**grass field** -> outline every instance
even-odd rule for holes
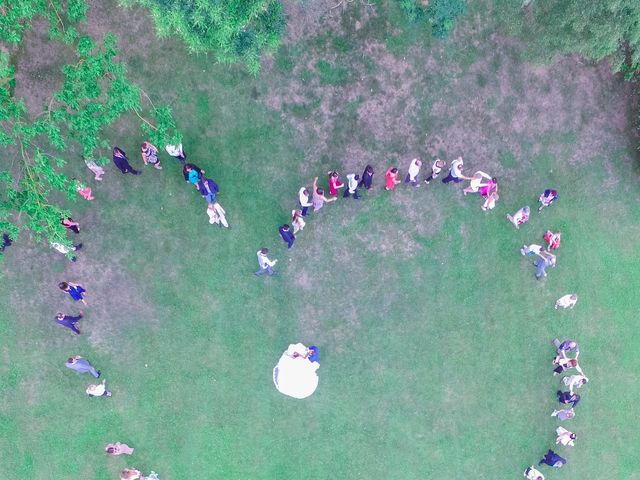
[[[96,201],[74,204],[74,218],[82,224],[83,249],[76,264],[25,237],[5,254],[0,300],[0,479],[114,479],[125,465],[158,472],[163,480],[202,479],[513,479],[554,445],[556,422],[551,416],[560,379],[551,375],[552,338],[575,338],[581,343],[581,364],[591,381],[582,390],[576,418],[564,425],[578,435],[575,449],[557,448],[569,464],[559,472],[545,471],[549,479],[640,479],[636,399],[640,396],[636,293],[640,285],[640,190],[633,86],[610,74],[606,64],[589,65],[573,57],[542,66],[527,61],[521,44],[495,29],[493,2],[472,5],[447,43],[425,38],[417,26],[402,28],[395,2],[369,7],[352,2],[345,11],[307,1],[288,3],[289,37],[256,79],[237,67],[213,65],[210,58],[189,56],[178,41],[156,39],[143,10],[123,11],[110,2],[94,2],[87,27],[93,35],[115,31],[131,73],[155,99],[170,103],[184,135],[188,157],[217,181],[232,230],[222,231],[208,224],[203,200],[182,179],[178,163],[164,154],[161,173],[147,166],[140,177],[122,176],[113,166],[94,190]],[[464,154],[467,171],[484,170],[500,178],[500,201],[494,212],[482,213],[478,197],[463,197],[460,186],[432,185],[386,192],[381,187],[386,167],[397,163],[403,177],[413,156],[429,160],[437,154],[450,160]],[[376,169],[376,188],[360,201],[341,199],[312,215],[291,252],[286,251],[276,232],[296,204],[297,190],[335,167],[345,175],[369,163]],[[287,344],[299,341],[320,346],[319,388],[311,398],[299,402],[279,394],[273,386],[270,373]],[[18,59],[24,75],[20,92],[35,110],[58,80],[56,57],[42,52],[43,38],[33,34]],[[534,279],[535,268],[518,251],[522,244],[538,242],[547,228],[564,234],[557,265],[542,282]],[[77,310],[55,287],[60,280],[82,282],[89,294],[79,338],[52,322],[55,312]],[[114,397],[87,398],[83,390],[93,378],[80,377],[63,366],[67,356],[84,355],[103,372]],[[517,231],[504,218],[527,203],[534,209],[539,193],[550,186],[559,189],[560,200]],[[134,119],[110,133],[140,167]],[[255,278],[257,249],[267,245],[279,260],[276,278]],[[105,443],[123,441],[137,449],[131,458],[105,458]],[[573,311],[554,311],[556,298],[573,291],[581,298]],[[69,170],[84,180],[90,178],[81,161],[70,160]]]

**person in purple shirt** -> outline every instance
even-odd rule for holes
[[[206,200],[209,205],[215,203],[216,198],[219,188],[216,182],[210,179],[202,177],[196,184],[196,187],[201,195]]]
[[[84,299],[84,294],[86,291],[81,285],[67,282],[62,282],[57,286],[63,291],[68,293],[74,301],[81,301],[83,304],[88,305]]]
[[[89,373],[95,377],[95,378],[99,378],[101,373],[93,367],[89,361],[82,357],[77,355],[69,358],[65,364],[66,367],[79,373]]]
[[[552,343],[556,348],[558,354],[563,356],[563,357],[567,358],[567,353],[572,351],[576,353],[576,357],[578,356],[580,351],[579,346],[577,342],[573,340],[566,340],[561,343],[559,339],[554,339]]]
[[[288,224],[283,224],[279,229],[279,233],[281,236],[284,242],[288,244],[288,249],[291,249],[295,241],[295,235],[291,232],[290,227]]]
[[[75,324],[83,317],[83,313],[81,310],[79,315],[74,317],[75,316],[66,315],[60,312],[54,317],[54,321],[59,324],[71,330],[78,335],[82,332],[78,329]]]
[[[551,467],[556,468],[560,468],[565,465],[567,461],[562,457],[556,453],[552,450],[548,450],[548,451],[539,462],[538,465],[545,464]]]

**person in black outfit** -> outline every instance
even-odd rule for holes
[[[567,461],[562,457],[556,453],[552,450],[548,450],[548,451],[540,461],[538,465],[545,464],[551,467],[556,468],[560,468],[565,465]]]
[[[365,189],[369,190],[372,186],[373,174],[374,176],[374,171],[371,165],[367,165],[362,175],[360,185],[365,187]]]
[[[117,146],[113,148],[113,161],[116,166],[123,174],[130,173],[139,176],[140,172],[136,170],[130,165],[126,153]]]
[[[7,233],[3,233],[2,236],[2,240],[0,243],[0,252],[4,252],[5,248],[12,245],[12,241]]]
[[[575,408],[579,402],[581,397],[577,394],[569,392],[563,392],[559,390],[557,391],[558,401],[563,404],[571,404]]]
[[[279,232],[284,242],[288,244],[288,249],[291,249],[295,241],[295,235],[290,231],[290,227],[288,224],[284,224],[279,228]]]

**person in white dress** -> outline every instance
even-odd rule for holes
[[[556,440],[556,444],[560,444],[564,446],[568,446],[573,447],[574,445],[574,441],[576,438],[576,434],[567,430],[563,427],[559,426],[556,430],[557,436]]]
[[[226,211],[222,208],[220,204],[216,202],[207,205],[207,214],[209,217],[209,224],[217,224],[222,227],[229,228],[229,226],[225,216]]]
[[[531,466],[524,471],[524,475],[527,479],[528,480],[545,480],[543,474],[535,468]]]
[[[303,230],[306,224],[302,215],[302,211],[300,210],[293,210],[292,213],[292,218],[291,223],[293,227],[293,231],[294,235],[299,231]]]
[[[573,394],[575,389],[579,389],[580,388],[587,383],[588,383],[589,379],[585,376],[581,374],[575,375],[567,376],[562,379],[562,383],[566,386],[569,387],[569,391]]]
[[[555,309],[561,308],[565,309],[569,308],[573,309],[577,302],[578,298],[576,294],[567,294],[557,300],[555,304]]]

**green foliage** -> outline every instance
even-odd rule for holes
[[[77,57],[76,63],[63,66],[64,81],[60,90],[53,93],[43,112],[31,121],[23,100],[14,96],[15,72],[8,56],[0,51],[0,145],[11,148],[19,167],[9,171],[0,171],[0,230],[8,231],[14,240],[20,230],[30,230],[38,241],[44,236],[48,241],[71,245],[59,220],[70,213],[53,198],[60,198],[60,192],[68,201],[76,200],[76,185],[63,171],[66,161],[62,156],[73,142],[80,145],[84,159],[104,163],[108,160],[99,154],[99,150],[110,145],[103,136],[105,128],[131,112],[139,117],[146,137],[155,144],[180,143],[180,138],[169,109],[163,106],[156,107],[146,93],[128,80],[125,66],[117,61],[117,40],[114,35],[107,33],[99,45],[87,36],[79,37],[75,29],[65,26],[60,22],[60,32],[66,32],[57,39],[73,46]],[[85,2],[71,1],[67,5],[67,18],[83,19],[86,10]],[[20,41],[24,28],[18,32],[17,26],[8,38]],[[28,27],[33,14],[15,23]],[[35,8],[40,2],[20,2],[21,7],[30,4]],[[54,149],[60,156],[43,153]],[[56,8],[57,4],[51,3],[51,8]]]
[[[260,57],[263,52],[273,52],[278,46],[285,27],[285,18],[280,0],[123,0],[125,5],[140,4],[149,9],[159,35],[164,36],[176,34],[182,38],[190,50],[197,53],[212,51],[219,62],[230,63],[242,60],[253,75],[260,70]]]
[[[0,0],[0,41],[16,44],[21,41],[24,31],[30,28],[32,20],[36,17],[44,17],[49,23],[49,33],[52,38],[62,39],[67,43],[72,43],[78,35],[75,28],[66,24],[85,20],[86,13],[88,6],[84,0]]]
[[[423,2],[419,0],[398,0],[401,8],[412,22],[422,22],[430,26],[432,34],[438,38],[446,38],[453,28],[456,18],[464,13],[466,6],[466,0],[431,0],[428,2]]]
[[[320,83],[323,85],[330,85],[337,86],[346,84],[349,80],[349,73],[348,69],[341,66],[335,66],[324,60],[320,60],[316,63],[316,67],[320,76]]]

